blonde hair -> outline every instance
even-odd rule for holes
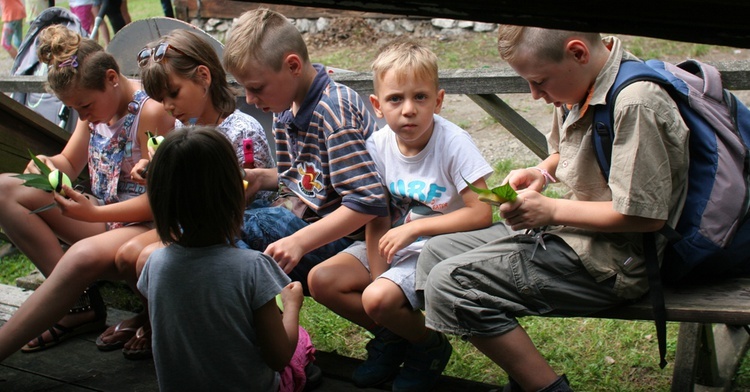
[[[165,59],[159,62],[149,59],[147,63],[141,68],[140,73],[144,89],[151,98],[161,102],[169,92],[169,74],[174,73],[184,79],[200,82],[200,79],[196,71],[198,66],[202,65],[208,68],[211,75],[211,82],[208,88],[211,98],[211,104],[221,113],[227,115],[235,111],[236,105],[236,97],[226,80],[226,73],[215,50],[206,40],[194,32],[177,28],[161,39],[148,45],[152,50],[164,42],[176,50],[167,49],[165,53]]]
[[[512,63],[519,54],[522,53],[535,56],[543,60],[554,62],[560,62],[563,58],[566,43],[571,39],[576,38],[580,39],[591,45],[601,41],[600,33],[581,32],[540,28],[534,27],[510,25],[500,25],[498,31],[498,41],[497,46],[501,59]]]
[[[403,38],[392,41],[381,48],[371,66],[373,73],[373,82],[375,91],[377,92],[378,82],[383,78],[387,71],[393,70],[398,82],[411,78],[433,82],[436,89],[439,88],[438,61],[437,56],[428,48],[415,41]]]
[[[48,65],[47,88],[54,94],[59,96],[77,88],[101,91],[105,90],[106,72],[111,69],[119,74],[119,67],[113,56],[105,51],[98,43],[90,39],[85,38],[64,26],[58,24],[47,27],[40,32],[37,43],[37,57],[43,63]]]
[[[299,55],[303,62],[309,63],[309,57],[307,47],[298,29],[282,14],[263,8],[247,11],[240,16],[233,26],[228,40],[224,48],[223,59],[224,66],[228,72],[235,73],[244,69],[251,62],[268,67],[274,71],[279,71],[286,56],[293,53]]]

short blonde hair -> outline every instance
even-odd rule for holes
[[[538,57],[539,59],[554,62],[558,62],[562,61],[566,42],[574,38],[580,39],[591,45],[601,41],[601,37],[600,33],[581,32],[562,30],[549,29],[534,27],[510,25],[500,25],[498,31],[498,41],[497,46],[501,59],[512,63],[519,53],[524,53]]]
[[[275,71],[279,71],[286,56],[293,53],[299,55],[303,62],[309,63],[309,57],[307,47],[300,32],[286,17],[279,13],[265,8],[260,8],[253,10],[247,11],[240,16],[233,26],[228,40],[224,48],[223,59],[224,66],[228,72],[235,73],[244,69],[252,62],[268,67]]]
[[[375,92],[377,93],[378,83],[383,78],[387,71],[393,70],[398,81],[404,80],[412,78],[434,82],[435,88],[439,88],[438,61],[437,56],[428,48],[415,41],[407,39],[397,39],[387,44],[381,48],[371,66],[373,73],[373,80]]]

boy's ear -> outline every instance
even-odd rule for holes
[[[434,111],[435,114],[439,114],[442,108],[442,104],[444,100],[445,93],[445,89],[439,89],[437,93],[436,102],[435,108]]]
[[[570,54],[575,61],[584,64],[588,63],[590,59],[590,50],[587,44],[583,41],[579,39],[571,39],[566,45],[566,52]]]
[[[379,118],[383,118],[384,116],[381,110],[380,109],[380,104],[379,100],[377,96],[373,94],[372,93],[369,97],[370,102],[377,117]]]
[[[292,72],[293,76],[298,76],[302,73],[303,67],[303,62],[299,56],[295,53],[289,53],[285,58],[284,63],[288,69]]]

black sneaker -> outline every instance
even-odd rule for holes
[[[407,352],[411,345],[408,341],[383,328],[375,336],[366,346],[367,354],[367,359],[359,366],[355,370],[352,376],[352,380],[355,385],[360,388],[373,387],[384,383],[392,379],[398,374],[400,366],[403,362]]]
[[[443,333],[437,333],[438,342],[431,346],[414,345],[407,353],[403,367],[393,383],[392,388],[392,392],[416,392],[429,391],[433,389],[446,366],[452,353],[452,347]]]

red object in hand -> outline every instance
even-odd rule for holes
[[[243,139],[244,168],[254,168],[254,162],[253,143],[252,139]]]

